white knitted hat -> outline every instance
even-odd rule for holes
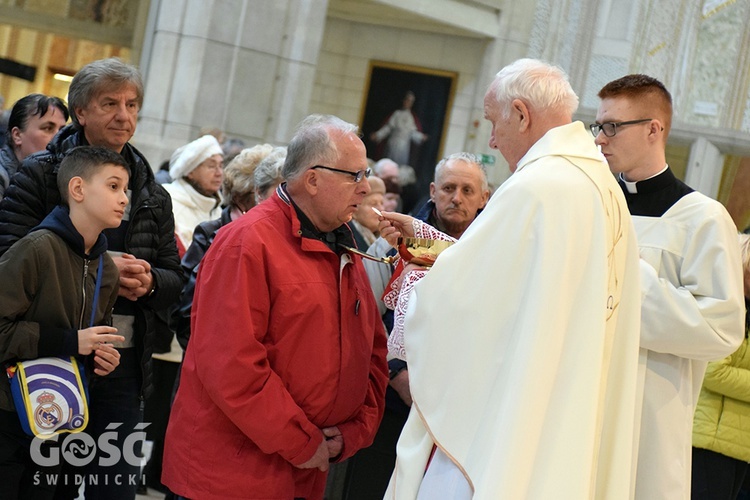
[[[169,166],[169,173],[172,179],[176,180],[186,176],[201,164],[206,159],[216,154],[223,155],[222,149],[216,138],[211,135],[205,135],[175,150],[170,159]]]

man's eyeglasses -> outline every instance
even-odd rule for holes
[[[647,119],[642,119],[629,121],[619,122],[594,123],[590,125],[591,132],[595,137],[602,131],[606,137],[612,137],[616,135],[618,127],[648,122],[652,121],[654,119],[651,118]]]
[[[371,168],[368,168],[354,172],[334,168],[320,165],[317,165],[310,168],[311,169],[323,169],[331,171],[349,175],[353,177],[355,183],[359,183],[363,178],[369,178],[372,172]]]

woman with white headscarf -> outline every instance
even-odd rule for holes
[[[194,229],[199,223],[217,218],[221,213],[219,192],[223,178],[223,152],[216,138],[210,135],[205,135],[179,148],[171,155],[169,172],[174,182],[163,185],[172,197],[176,233],[181,246],[180,251],[181,257],[192,242]]]
[[[171,156],[169,171],[173,181],[163,185],[172,198],[175,227],[180,258],[192,242],[195,229],[201,223],[218,218],[221,214],[219,191],[223,180],[223,152],[217,139],[211,135],[205,135],[177,149]],[[145,484],[162,492],[165,488],[160,482],[164,435],[168,419],[173,388],[183,356],[183,349],[174,333],[174,324],[170,322],[169,316],[177,307],[176,303],[170,310],[157,312],[159,322],[168,325],[167,330],[160,330],[164,335],[157,334],[154,339],[154,350],[152,365],[155,391],[145,402],[145,419],[153,424],[147,429],[147,440],[152,442],[152,455],[144,471]]]

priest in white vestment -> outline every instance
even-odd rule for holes
[[[735,351],[744,338],[744,299],[741,262],[734,222],[720,203],[694,190],[675,177],[666,163],[665,150],[672,119],[672,98],[664,85],[652,76],[634,74],[625,76],[605,85],[599,93],[601,100],[595,123],[591,127],[612,171],[617,174],[634,222],[641,260],[641,282],[643,290],[641,336],[641,388],[640,440],[635,497],[639,500],[690,500],[693,417],[708,361],[722,359]]]
[[[633,498],[633,477],[636,448],[636,390],[640,312],[638,257],[632,223],[621,191],[583,124],[571,121],[578,102],[562,70],[538,61],[523,58],[500,71],[485,96],[485,116],[493,125],[490,147],[499,149],[514,173],[495,193],[484,210],[457,243],[440,254],[435,265],[415,284],[406,278],[400,300],[408,303],[402,328],[403,351],[409,362],[413,407],[398,444],[396,466],[385,499],[534,499],[608,500]],[[383,236],[409,235],[414,231],[402,216],[387,214],[380,226]],[[431,235],[429,227],[416,225],[418,235]]]

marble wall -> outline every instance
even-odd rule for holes
[[[750,32],[745,28],[750,20],[750,2],[682,0],[636,0],[629,2],[610,0],[539,0],[532,34],[530,55],[555,61],[569,72],[574,87],[581,97],[582,114],[592,116],[598,104],[596,93],[607,82],[629,73],[645,73],[660,79],[673,94],[675,117],[675,133],[685,140],[706,134],[725,152],[732,154],[747,154],[750,150],[750,143],[742,133],[750,132],[750,73],[748,69],[750,58]],[[563,17],[567,23],[577,18],[574,31],[558,29],[553,20]],[[576,48],[571,56],[559,46]]]
[[[146,75],[146,95],[135,140],[155,164],[169,157],[172,150],[197,136],[201,127],[219,127],[228,135],[242,138],[250,143],[263,142],[286,143],[290,137],[292,129],[307,113],[325,22],[326,0],[278,0],[271,2],[260,0],[161,0],[155,20],[151,50],[141,65]]]
[[[750,156],[750,29],[750,0],[537,0],[526,2],[507,0],[445,0],[426,9],[424,2],[415,0],[273,0],[151,0],[143,41],[133,39],[133,47],[112,46],[104,52],[91,49],[89,42],[73,40],[60,45],[58,36],[13,25],[0,26],[0,56],[52,65],[51,58],[61,56],[57,46],[66,46],[65,66],[74,70],[89,61],[81,53],[95,58],[115,55],[139,57],[141,43],[144,49],[138,63],[146,78],[146,96],[134,142],[156,165],[179,146],[197,136],[200,127],[217,127],[252,144],[258,142],[286,143],[299,120],[310,112],[332,113],[357,124],[362,119],[370,62],[377,61],[448,71],[459,75],[443,143],[442,154],[461,150],[492,154],[498,160],[490,175],[496,185],[508,176],[504,160],[487,146],[490,128],[483,118],[482,100],[485,89],[498,69],[517,58],[531,56],[549,60],[564,67],[582,101],[577,118],[592,121],[598,102],[596,92],[608,81],[631,72],[648,72],[665,82],[675,98],[675,121],[671,138],[682,151],[701,135],[719,147],[724,155]],[[133,20],[136,4],[143,13],[145,2],[104,1],[103,21],[114,34],[124,19]],[[30,84],[0,76],[0,92],[12,96],[45,89],[41,82]],[[0,0],[1,8],[42,8],[48,0]],[[64,0],[64,12],[82,10],[86,0]],[[731,186],[733,179],[727,168],[721,185]],[[376,19],[361,13],[380,14],[390,10]]]
[[[448,33],[433,29],[407,29],[403,27],[367,23],[331,17],[327,19],[310,105],[310,112],[332,113],[354,123],[361,124],[371,61],[377,61],[454,72],[458,75],[455,93],[446,128],[441,155],[462,151],[489,155],[496,162],[488,167],[490,182],[497,187],[509,174],[507,165],[498,152],[489,148],[490,126],[483,117],[483,96],[495,73],[506,64],[529,53],[528,39],[533,25],[535,6],[534,2],[495,1],[491,2],[479,2],[501,7],[498,21],[491,36],[465,36],[452,32]],[[452,28],[461,24],[466,31],[474,24],[469,15],[466,19],[456,20]]]
[[[698,138],[704,138],[719,149],[722,156],[712,159],[713,179],[709,184],[721,188],[708,193],[726,204],[739,205],[730,198],[738,193],[731,189],[738,169],[725,168],[736,157],[750,157],[750,32],[746,28],[750,20],[750,2],[726,0],[635,0],[628,2],[613,0],[539,0],[530,43],[530,55],[551,60],[563,66],[571,76],[571,82],[581,98],[578,116],[586,121],[593,121],[598,103],[597,92],[605,83],[629,73],[645,73],[660,79],[673,95],[674,117],[668,152],[668,162],[686,177],[690,164],[699,159],[684,155],[670,156],[670,150],[688,151]],[[566,19],[562,26],[556,23],[559,18]],[[562,47],[574,47],[573,53]],[[750,202],[744,211],[750,214]],[[744,210],[737,207],[736,214]]]

